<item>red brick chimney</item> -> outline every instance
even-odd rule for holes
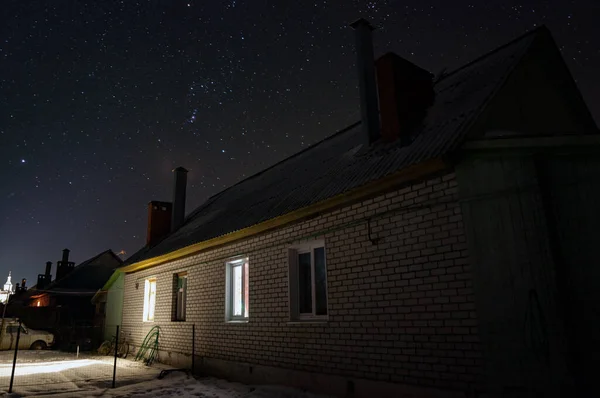
[[[421,68],[393,53],[387,53],[379,58],[376,62],[376,69],[380,112],[381,132],[382,139],[386,142],[393,142],[400,138],[402,146],[410,144],[413,131],[424,120],[428,108],[434,103],[433,74]]]
[[[168,202],[152,201],[148,205],[148,216],[147,237],[146,244],[151,247],[155,245],[171,232],[171,227],[172,203]]]

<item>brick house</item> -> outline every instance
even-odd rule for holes
[[[160,361],[190,367],[192,352],[192,324],[195,328],[194,354],[197,371],[251,383],[280,383],[341,396],[371,397],[492,396],[555,396],[585,388],[597,360],[582,355],[588,346],[597,346],[598,293],[591,280],[599,273],[594,266],[597,237],[599,186],[598,131],[547,28],[536,29],[456,70],[436,77],[394,54],[386,54],[374,62],[370,27],[364,19],[352,25],[356,30],[362,120],[214,196],[184,218],[186,170],[175,169],[174,203],[150,202],[147,245],[125,262],[122,329],[137,349],[151,327],[160,326]]]

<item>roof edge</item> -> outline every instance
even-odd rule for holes
[[[257,177],[281,164],[299,156],[304,153],[327,141],[331,140],[361,124],[361,121],[357,121],[344,128],[341,129],[332,134],[285,158],[276,162],[265,168],[239,181],[211,196],[187,215],[184,220],[184,224],[188,222],[192,217],[207,205],[227,191],[240,184],[249,180]],[[170,234],[165,237],[166,239]]]
[[[322,212],[327,211],[362,200],[398,187],[398,186],[449,168],[449,163],[441,158],[434,158],[429,160],[407,167],[382,178],[373,181],[349,191],[288,213],[236,231],[184,247],[173,251],[122,267],[118,270],[125,273],[131,273],[139,271],[200,252],[208,249],[226,244],[261,233],[285,226]]]
[[[439,81],[443,80],[451,76],[464,69],[469,67],[494,54],[524,39],[529,36],[542,32],[546,33],[550,33],[548,28],[544,24],[520,35],[512,40],[504,44],[499,46],[492,50],[485,53],[480,56],[475,58],[468,62],[452,70],[440,77]]]
[[[110,289],[110,288],[116,281],[122,272],[120,268],[119,268],[115,270],[111,276],[103,286],[103,287],[98,290],[94,295],[91,300],[93,303],[96,299],[98,295],[99,296],[102,292],[105,292]]]

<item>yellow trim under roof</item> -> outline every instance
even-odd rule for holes
[[[122,267],[119,271],[127,273],[135,272],[190,255],[218,246],[222,245],[281,227],[317,214],[357,202],[393,189],[401,185],[449,168],[447,163],[438,157],[403,169],[397,172],[344,193],[257,224],[217,237],[200,242],[175,250],[171,252]]]

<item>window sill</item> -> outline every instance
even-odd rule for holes
[[[249,320],[237,320],[233,319],[235,320],[226,320],[225,323],[232,324],[245,324],[249,323]]]
[[[316,318],[312,319],[299,319],[291,320],[286,323],[289,325],[310,324],[326,324],[330,321],[329,320],[328,318]]]

